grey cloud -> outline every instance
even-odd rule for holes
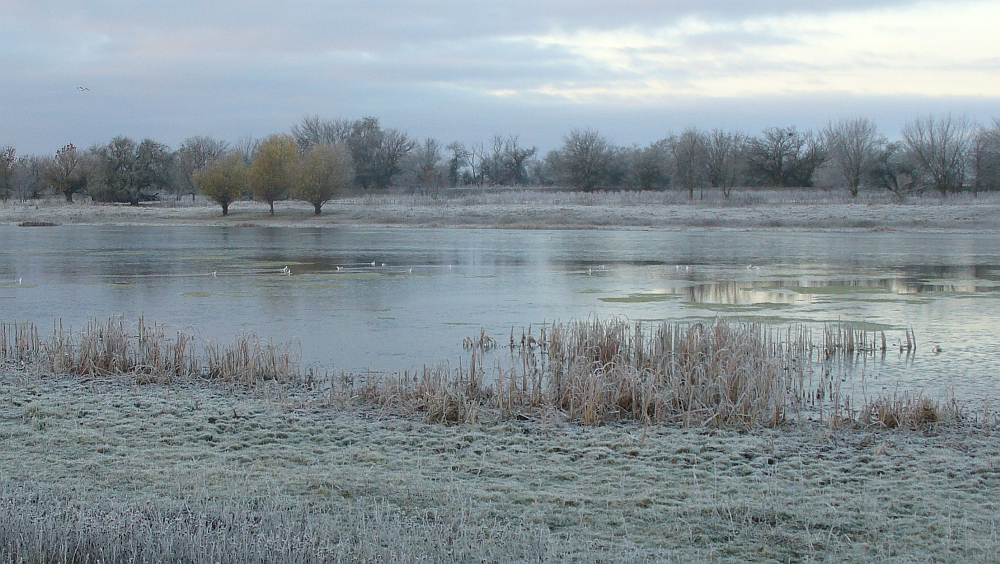
[[[738,22],[741,18],[911,4],[907,1],[808,1],[739,2],[734,0],[613,2],[609,0],[481,2],[446,0],[427,2],[300,1],[282,4],[261,0],[207,2],[190,0],[169,2],[36,0],[6,0],[0,22],[0,146],[11,142],[22,151],[52,151],[69,141],[84,146],[118,135],[150,136],[174,145],[190,135],[208,134],[232,140],[240,136],[286,130],[304,114],[338,117],[380,116],[386,125],[445,140],[478,141],[493,133],[520,133],[527,143],[552,148],[570,127],[598,127],[619,143],[644,143],[691,123],[707,127],[729,125],[750,130],[789,122],[809,127],[807,116],[836,117],[855,110],[848,98],[819,99],[812,96],[723,100],[664,98],[654,105],[622,107],[570,103],[558,97],[530,94],[502,97],[487,95],[490,90],[512,89],[529,91],[543,85],[598,87],[632,78],[628,71],[585,60],[563,46],[538,44],[524,37],[545,32],[660,27],[693,15],[711,21]],[[738,30],[687,36],[683,48],[736,51],[748,46],[778,44],[789,39]],[[682,68],[659,68],[640,53],[629,53],[637,66],[648,65],[663,79],[683,82],[690,72]],[[894,115],[896,104],[878,98],[856,105],[872,115]],[[988,103],[958,98],[954,111],[980,112]],[[911,106],[942,104],[939,100],[915,99]],[[88,93],[77,92],[78,84],[92,88]]]

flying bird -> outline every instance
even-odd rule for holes
[[[82,86],[78,86],[78,91],[89,91],[91,90],[87,87]]]

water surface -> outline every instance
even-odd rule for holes
[[[294,340],[308,364],[346,371],[392,371],[459,359],[462,339],[483,329],[503,343],[513,328],[519,332],[546,322],[592,316],[623,315],[635,320],[701,320],[719,316],[783,323],[865,322],[897,339],[908,326],[915,331],[920,347],[911,359],[892,355],[864,369],[870,391],[921,390],[936,396],[953,391],[960,398],[996,398],[1000,358],[1000,236],[995,234],[746,232],[695,230],[684,232],[640,231],[540,231],[379,228],[310,229],[300,228],[58,226],[50,228],[0,227],[0,321],[29,320],[45,326],[56,318],[77,328],[89,319],[123,313],[130,321],[141,315],[174,328],[192,328],[205,338],[226,340],[245,330],[281,341]]]

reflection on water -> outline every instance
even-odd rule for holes
[[[681,288],[670,289],[666,293],[678,295],[693,303],[739,305],[812,303],[822,296],[846,299],[881,292],[888,292],[900,295],[936,293],[971,293],[994,292],[1000,289],[1000,283],[992,280],[967,278],[970,268],[957,268],[951,269],[933,268],[922,274],[904,273],[891,277],[867,277],[831,279],[796,279],[735,280],[700,282]],[[932,279],[933,275],[943,276],[940,280]],[[991,277],[995,271],[989,270]]]
[[[863,367],[866,385],[891,389],[900,384],[930,391],[955,389],[958,395],[999,397],[994,374],[1000,374],[1000,236],[991,234],[781,233],[598,231],[579,232],[401,229],[313,229],[65,226],[41,229],[0,226],[0,320],[32,320],[43,326],[55,318],[78,327],[90,318],[122,313],[133,319],[139,315],[180,328],[191,327],[207,338],[228,339],[243,330],[280,340],[295,340],[307,361],[337,370],[394,370],[459,358],[462,340],[481,327],[496,337],[547,321],[615,315],[654,320],[702,320],[722,314],[777,323],[864,322],[891,330],[913,329],[923,346],[908,364],[889,355],[884,362]],[[941,354],[930,354],[931,346],[941,346]]]

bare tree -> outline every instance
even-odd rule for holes
[[[316,215],[321,215],[323,205],[349,186],[353,179],[353,172],[350,152],[342,142],[332,145],[320,143],[301,156],[299,163],[299,173],[297,191],[297,197],[312,204]]]
[[[424,193],[436,197],[440,189],[447,181],[448,174],[443,168],[442,163],[441,144],[436,139],[426,138],[412,153],[412,165],[416,187]]]
[[[249,170],[249,185],[258,199],[269,204],[270,214],[274,216],[274,202],[288,197],[295,185],[298,154],[298,146],[290,135],[280,134],[273,134],[264,139],[258,146]]]
[[[463,143],[455,141],[449,144],[446,149],[452,154],[448,161],[448,181],[451,186],[457,186],[462,179],[462,171],[470,165],[471,152],[467,149]]]
[[[568,182],[572,187],[586,191],[592,191],[605,186],[608,180],[609,170],[613,154],[612,148],[607,139],[594,130],[588,129],[583,131],[575,129],[564,137],[564,144],[556,159],[563,170]]]
[[[704,187],[708,179],[708,171],[707,162],[708,156],[705,135],[693,127],[685,130],[672,145],[674,167],[675,185],[682,189],[686,188],[689,193],[689,199],[693,199],[694,189]]]
[[[738,132],[728,133],[720,129],[715,129],[706,136],[706,145],[708,178],[713,187],[721,189],[726,199],[730,198],[732,189],[744,181],[747,163],[746,147],[747,139],[745,135]]]
[[[751,139],[748,145],[750,172],[758,177],[758,181],[768,186],[797,187],[805,187],[812,186],[812,177],[817,168],[825,161],[826,152],[821,139],[810,132],[803,134],[794,127],[780,128],[767,128],[762,132],[762,136]]]
[[[248,166],[252,163],[253,159],[256,154],[262,140],[257,139],[250,135],[246,135],[237,140],[234,145],[234,149],[240,154],[244,161]]]
[[[527,148],[520,145],[517,135],[511,135],[506,138],[499,135],[494,135],[491,141],[489,149],[482,152],[480,160],[481,176],[488,179],[494,184],[510,186],[511,185],[524,185],[527,181],[527,171],[524,162],[538,152],[536,147]]]
[[[8,200],[13,193],[14,169],[16,161],[16,150],[10,146],[0,147],[0,200]]]
[[[40,198],[46,186],[44,172],[46,159],[36,155],[27,155],[17,159],[14,169],[13,190],[17,197],[22,201]]]
[[[876,156],[868,173],[871,184],[877,187],[885,189],[894,194],[897,198],[902,199],[912,193],[916,185],[916,165],[912,156],[905,148],[903,144],[898,142],[891,142],[885,144]]]
[[[177,150],[175,154],[183,188],[191,194],[193,201],[196,190],[196,186],[193,180],[193,176],[196,171],[203,170],[212,162],[228,154],[230,147],[228,142],[205,136],[195,136],[185,140]]]
[[[248,167],[239,151],[231,151],[228,155],[211,160],[206,166],[193,172],[193,180],[195,185],[203,195],[221,205],[223,216],[227,216],[230,204],[241,196],[246,189],[248,180]]]
[[[1000,119],[995,119],[992,126],[980,128],[974,136],[972,156],[972,170],[974,177],[973,187],[976,194],[982,191],[994,191],[1000,189]]]
[[[950,114],[944,118],[936,119],[931,115],[908,122],[902,130],[902,135],[907,148],[914,156],[920,172],[925,178],[927,183],[944,196],[950,191],[957,192],[961,190],[966,178],[969,154],[974,126],[966,117],[954,117]]]
[[[862,183],[866,180],[868,173],[887,141],[878,131],[877,125],[868,118],[861,117],[852,119],[843,119],[835,123],[831,122],[823,132],[829,154],[829,159],[840,181],[846,185],[851,196],[857,197]]]
[[[635,148],[631,153],[631,180],[635,187],[641,190],[660,190],[669,186],[671,177],[671,147],[674,140],[664,139],[655,142],[644,148]]]
[[[86,190],[89,176],[92,167],[91,161],[71,143],[57,150],[54,157],[48,160],[44,169],[45,178],[55,193],[63,194],[67,203],[73,203],[73,195]]]
[[[304,116],[299,124],[294,125],[291,130],[291,134],[304,154],[318,145],[323,144],[334,146],[339,143],[346,142],[352,133],[353,124],[350,120],[340,119],[329,120],[322,119],[318,116]]]

